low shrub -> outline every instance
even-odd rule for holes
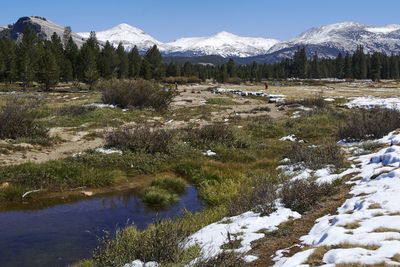
[[[227,250],[226,250],[221,253],[213,257],[209,258],[210,257],[205,257],[201,258],[194,263],[193,267],[229,267],[246,266],[250,266],[247,262],[243,260],[243,255]]]
[[[205,125],[199,128],[192,128],[187,130],[186,140],[195,146],[199,146],[201,147],[219,144],[224,145],[230,147],[242,148],[247,147],[246,143],[242,141],[237,139],[231,126],[223,124],[211,124],[209,125]]]
[[[156,110],[166,110],[177,93],[174,89],[164,90],[154,83],[149,81],[138,79],[140,80],[116,80],[102,81],[97,84],[97,88],[103,91],[102,99],[103,103],[116,105],[122,108],[126,108],[130,106],[141,108],[153,108]]]
[[[287,156],[291,161],[293,163],[303,162],[306,167],[313,169],[319,169],[324,167],[327,165],[333,165],[338,169],[346,166],[344,154],[341,149],[337,144],[327,143],[322,145],[314,146],[309,146],[302,144],[294,143],[288,151]]]
[[[289,181],[283,184],[281,190],[279,194],[285,207],[289,208],[300,213],[303,213],[311,209],[324,196],[328,196],[336,193],[336,189],[334,185],[325,183],[326,184],[319,184],[313,181],[309,181],[304,179],[298,179],[293,181]]]
[[[311,107],[324,108],[327,106],[326,102],[323,97],[319,96],[320,97],[314,97],[297,100],[286,101],[282,104],[290,106],[291,105],[300,105],[308,107]]]
[[[195,76],[186,77],[184,76],[177,76],[175,77],[167,77],[163,79],[163,82],[170,84],[174,84],[175,82],[179,84],[196,83],[201,83],[202,81],[201,79]]]
[[[250,210],[261,213],[262,216],[269,214],[275,210],[275,206],[274,202],[277,197],[276,189],[277,190],[276,186],[271,183],[266,177],[260,177],[256,179],[255,178],[253,186],[249,187],[245,187],[245,189],[240,192],[238,197],[229,201],[227,205],[230,216],[235,216]]]
[[[173,203],[175,203],[179,201],[179,199],[178,195],[167,190],[159,187],[157,186],[151,186],[146,188],[141,191],[141,197],[140,197],[143,202],[149,205],[154,206],[163,207]]]
[[[250,112],[250,113],[255,114],[259,112],[269,112],[272,110],[267,106],[261,106],[259,107],[253,108]]]
[[[151,186],[153,186],[161,188],[177,194],[181,194],[184,193],[187,187],[187,183],[181,178],[172,178],[166,177],[168,178],[159,178],[155,180],[151,183]]]
[[[158,129],[152,128],[147,124],[145,125],[136,126],[130,127],[123,127],[109,131],[106,135],[106,146],[121,149],[123,150],[140,151],[153,154],[156,153],[170,153],[174,144],[175,140],[175,131],[173,130]]]
[[[165,206],[179,201],[179,195],[184,193],[187,187],[186,183],[183,179],[179,178],[171,178],[159,178],[155,180],[151,183],[151,186],[146,188],[141,191],[141,200],[146,203],[152,206],[164,207]]]
[[[138,259],[145,262],[151,261],[155,261],[161,264],[165,264],[178,263],[185,253],[185,240],[189,233],[188,233],[183,224],[178,221],[175,222],[169,219],[165,220],[159,220],[149,226],[146,230],[142,231],[137,230],[134,226],[130,226],[121,231],[117,231],[116,238],[112,238],[107,234],[101,241],[101,245],[94,251],[93,260],[96,266],[122,266],[129,262]]]
[[[20,137],[35,138],[48,138],[48,130],[36,122],[35,112],[32,112],[34,105],[30,103],[26,104],[11,100],[6,103],[6,105],[0,110],[0,138],[2,139],[6,138],[15,139]]]
[[[345,139],[351,141],[357,141],[365,139],[374,139],[382,137],[388,133],[400,127],[400,111],[392,109],[375,108],[370,110],[361,110],[353,111],[348,122],[344,124],[340,124],[337,130],[336,135],[339,139]]]
[[[70,106],[68,106],[62,107],[55,112],[56,115],[65,116],[76,116],[85,114],[96,109],[96,107],[94,106],[73,105],[72,105]]]
[[[226,81],[226,83],[230,84],[234,84],[239,85],[243,82],[241,78],[237,77],[230,77],[232,78],[228,78]]]

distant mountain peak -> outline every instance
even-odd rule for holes
[[[48,19],[44,17],[36,16],[30,16],[28,17],[22,17],[17,20],[10,29],[10,36],[17,40],[23,37],[23,33],[28,26],[32,28],[38,35],[45,39],[49,40],[54,32],[62,39],[64,33],[65,27],[57,24]],[[76,44],[80,47],[84,42],[84,38],[74,33],[71,33],[71,36]]]
[[[96,32],[97,39],[104,42],[109,41],[112,45],[117,46],[122,43],[126,50],[130,50],[136,45],[140,51],[144,51],[153,46],[154,45],[161,45],[162,43],[157,40],[140,29],[125,23],[122,23],[110,29],[103,31]],[[87,39],[90,34],[90,32],[83,32],[78,34],[83,37]]]

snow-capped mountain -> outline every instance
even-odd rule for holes
[[[320,57],[336,57],[339,52],[343,53],[348,52],[352,53],[356,50],[358,45],[362,45],[366,53],[380,52],[388,54],[400,52],[400,25],[395,24],[383,26],[371,26],[354,22],[343,22],[319,27],[315,27],[302,33],[296,38],[274,45],[268,52],[269,56],[277,58],[291,57],[298,47],[304,46],[309,55],[317,51]]]
[[[162,43],[157,40],[143,31],[137,28],[131,26],[127,24],[123,23],[116,26],[108,30],[96,32],[96,36],[98,40],[104,42],[109,41],[113,46],[117,47],[121,41],[126,50],[130,50],[136,45],[139,51],[145,51],[154,45],[162,47]],[[91,32],[82,32],[78,34],[84,38],[88,38]]]
[[[130,50],[136,45],[139,51],[145,51],[154,45],[157,45],[162,53],[166,55],[183,56],[219,55],[225,57],[246,57],[264,54],[275,44],[279,42],[278,40],[266,38],[242,37],[226,32],[221,32],[209,37],[202,37],[182,38],[170,43],[162,43],[138,28],[133,27],[127,24],[121,24],[113,28],[105,31],[96,32],[97,39],[103,42],[108,41],[116,47],[121,42],[126,50]],[[89,38],[90,32],[77,33],[84,38]]]
[[[101,43],[108,41],[116,47],[121,42],[128,51],[136,45],[141,53],[146,52],[152,45],[157,45],[164,56],[175,56],[188,57],[213,55],[223,57],[236,57],[238,63],[248,63],[253,61],[262,62],[275,62],[285,58],[292,57],[298,47],[304,46],[309,58],[317,51],[320,58],[329,58],[336,57],[339,52],[344,53],[348,52],[353,53],[360,44],[364,47],[364,52],[380,52],[388,54],[400,54],[400,25],[396,24],[381,26],[374,26],[353,22],[343,22],[309,29],[293,39],[281,42],[275,39],[266,38],[244,37],[223,31],[212,36],[181,38],[169,43],[163,43],[141,30],[126,24],[121,24],[109,30],[96,32],[96,36]],[[65,28],[43,17],[32,16],[20,18],[10,29],[11,37],[17,40],[21,38],[26,27],[30,26],[41,36],[48,40],[55,31],[61,38]],[[84,43],[90,32],[85,32],[77,34],[72,33],[73,40],[80,46]],[[0,26],[0,32],[8,27]]]
[[[65,27],[59,25],[45,18],[36,16],[31,16],[29,17],[21,17],[12,27],[10,32],[10,36],[14,39],[18,40],[18,39],[22,38],[24,32],[27,26],[29,26],[36,31],[37,34],[41,36],[45,39],[49,40],[54,32],[62,39]],[[75,33],[71,33],[72,38],[77,45],[80,46],[85,42],[85,39]]]
[[[246,57],[264,54],[275,44],[279,43],[279,40],[267,38],[243,37],[224,31],[223,31],[209,37],[201,37],[181,38],[173,42],[165,44],[162,50],[166,54],[184,56],[219,55],[223,57]]]

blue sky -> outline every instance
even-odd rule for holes
[[[1,0],[0,19],[0,24],[5,25],[15,22],[19,17],[34,15],[43,16],[58,24],[65,26],[70,25],[74,32],[87,31],[93,30],[98,31],[107,29],[121,23],[127,23],[143,30],[157,39],[164,42],[173,40],[182,37],[211,35],[223,30],[245,36],[270,37],[285,40],[292,38],[311,27],[345,21],[354,21],[374,25],[399,24],[400,0],[373,0],[277,0],[273,1],[265,0],[163,0],[148,0],[144,1],[130,0],[65,0],[61,1],[49,0],[21,0],[15,1]]]

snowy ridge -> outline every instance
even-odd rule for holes
[[[126,50],[130,50],[136,45],[140,51],[145,51],[154,45],[158,46],[161,52],[167,54],[191,56],[214,55],[219,55],[225,57],[231,56],[240,57],[246,57],[264,54],[275,44],[279,42],[279,40],[267,38],[243,37],[232,34],[224,31],[209,37],[202,37],[182,38],[170,43],[163,43],[157,40],[143,31],[124,23],[108,30],[102,31],[96,33],[97,39],[104,42],[108,41],[116,47],[121,42],[124,46]],[[77,33],[84,38],[89,38],[90,32]]]
[[[279,40],[268,38],[243,37],[224,31],[212,36],[206,37],[201,37],[181,38],[173,42],[166,44],[163,50],[163,52],[170,54],[175,53],[180,53],[183,55],[194,55],[198,56],[203,55],[219,55],[225,57],[233,56],[236,57],[248,57],[262,54],[266,54],[271,47],[279,42]]]
[[[298,46],[305,46],[309,56],[314,52],[317,51],[320,57],[329,58],[336,57],[339,52],[344,53],[348,51],[352,54],[357,48],[357,46],[363,45],[366,53],[380,52],[388,54],[395,53],[400,53],[400,25],[394,24],[383,26],[371,26],[354,22],[343,22],[309,29],[293,39],[282,42],[278,40],[269,38],[243,37],[224,31],[218,33],[212,36],[181,38],[173,42],[163,43],[157,40],[139,29],[126,24],[121,24],[111,29],[98,32],[97,36],[99,40],[104,42],[109,40],[115,47],[121,42],[128,51],[136,45],[142,52],[154,45],[158,45],[160,50],[164,55],[171,56],[185,56],[189,57],[194,56],[217,55],[224,57],[252,57],[264,55],[267,61],[276,61],[286,57],[292,57]],[[83,37],[87,38],[90,32],[78,33]]]
[[[371,26],[354,22],[344,22],[318,27],[312,28],[304,32],[295,38],[275,45],[268,51],[269,54],[274,53],[280,54],[283,57],[292,55],[298,46],[311,46],[316,51],[318,51],[319,55],[325,57],[335,57],[340,52],[344,52],[348,51],[352,53],[356,50],[358,45],[363,45],[366,53],[380,52],[388,54],[400,52],[400,25],[395,24],[383,26]]]

